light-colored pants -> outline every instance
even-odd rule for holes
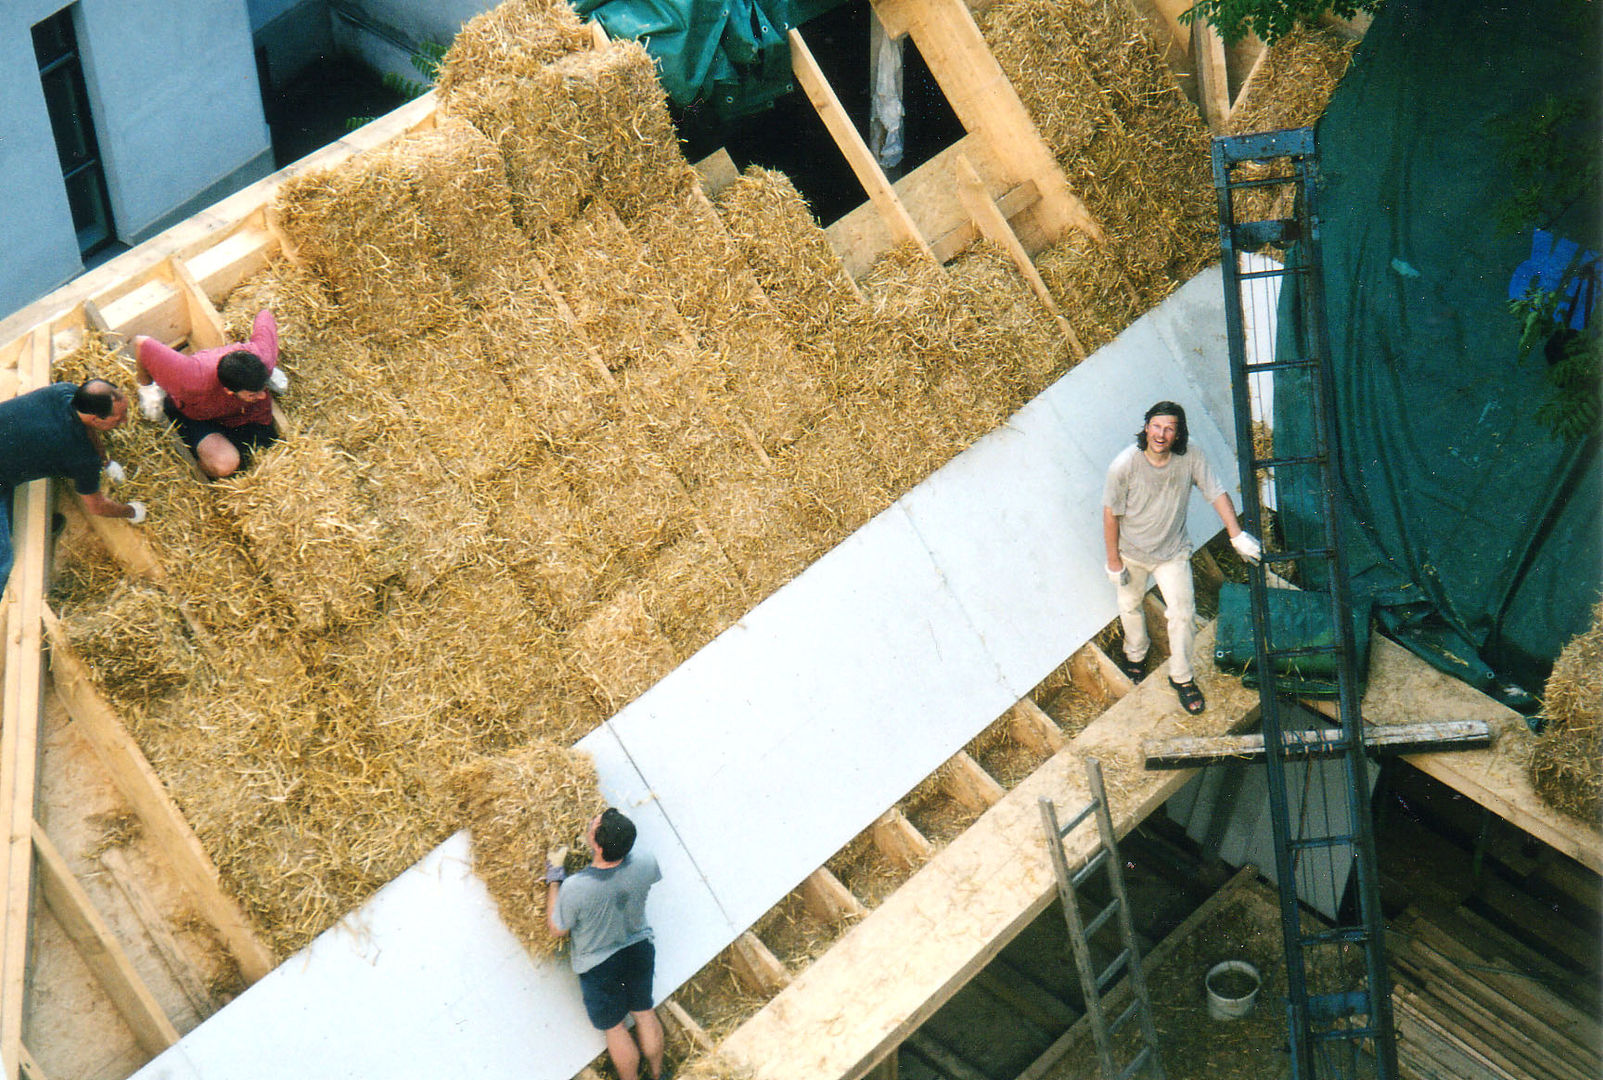
[[[1150,646],[1143,604],[1150,580],[1155,580],[1167,609],[1167,626],[1170,646],[1169,677],[1176,683],[1186,683],[1194,678],[1191,660],[1195,631],[1195,606],[1192,573],[1188,554],[1154,566],[1148,566],[1124,559],[1124,565],[1129,572],[1129,583],[1117,587],[1117,601],[1124,634],[1125,655],[1134,662],[1144,659]]]

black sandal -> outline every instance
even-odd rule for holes
[[[1145,657],[1141,660],[1130,660],[1121,650],[1115,650],[1112,658],[1117,668],[1134,683],[1139,684],[1145,675]]]
[[[1202,713],[1206,708],[1204,697],[1194,680],[1189,680],[1183,683],[1177,683],[1171,677],[1168,682],[1175,689],[1181,705],[1189,714],[1196,715]]]

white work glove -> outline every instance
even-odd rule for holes
[[[289,386],[287,375],[281,367],[275,367],[270,373],[266,385],[267,389],[276,396],[281,397],[287,393]]]
[[[164,417],[164,411],[162,405],[165,393],[159,385],[153,382],[149,384],[137,386],[141,415],[148,421],[161,421]]]
[[[1122,566],[1117,570],[1105,567],[1108,578],[1117,587],[1122,587],[1129,584],[1130,578],[1128,568]]]
[[[122,466],[114,460],[109,460],[104,467],[104,474],[108,482],[113,485],[123,483],[126,478],[125,472]]]
[[[1249,533],[1243,531],[1230,538],[1231,544],[1240,557],[1245,561],[1251,564],[1259,563],[1262,553],[1261,546],[1258,540]]]
[[[131,501],[127,504],[133,509],[133,514],[130,520],[132,524],[141,524],[146,520],[147,514],[145,505],[139,501]]]
[[[547,854],[547,866],[545,878],[547,883],[559,883],[567,879],[565,863],[569,853],[569,848],[565,846],[558,846],[549,850]]]

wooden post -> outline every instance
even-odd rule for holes
[[[797,890],[807,911],[815,918],[826,924],[838,924],[861,918],[868,911],[849,889],[827,868],[821,867],[811,874],[799,885]]]
[[[1007,717],[1015,740],[1043,757],[1055,754],[1068,744],[1068,740],[1056,722],[1030,698],[1023,698],[1008,710]]]
[[[167,268],[177,289],[183,300],[189,323],[187,338],[191,350],[215,348],[227,344],[227,336],[221,315],[182,259],[175,256],[168,260]]]
[[[751,931],[745,931],[730,947],[729,960],[737,978],[749,991],[765,996],[771,996],[778,993],[790,984],[792,977],[781,961]]]
[[[947,794],[962,806],[974,811],[982,812],[999,802],[1006,795],[1006,789],[968,754],[960,750],[946,764],[942,771],[942,785]]]
[[[873,823],[872,830],[873,842],[882,855],[890,861],[912,870],[927,861],[934,851],[933,845],[906,817],[899,809],[893,807]]]

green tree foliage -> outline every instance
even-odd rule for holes
[[[1203,19],[1213,24],[1227,43],[1235,43],[1251,31],[1269,45],[1294,29],[1300,22],[1312,23],[1327,12],[1342,18],[1351,18],[1360,13],[1374,13],[1385,0],[1196,0],[1195,5],[1178,17],[1187,24]]]

